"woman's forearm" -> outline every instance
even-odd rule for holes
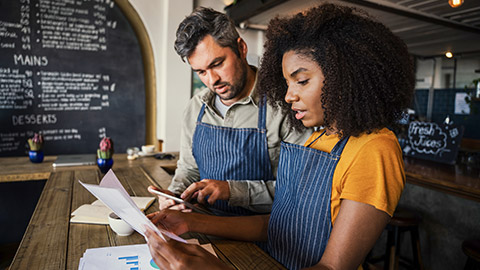
[[[244,241],[267,241],[267,232],[270,215],[243,216],[241,217],[227,217],[211,216],[199,214],[191,214],[188,225],[189,231],[207,234],[227,238]]]

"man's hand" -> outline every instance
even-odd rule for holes
[[[167,209],[176,210],[187,211],[191,211],[190,209],[186,209],[185,205],[183,204],[178,204],[174,201],[159,195],[157,197],[159,204],[159,209],[162,210]],[[160,189],[156,187],[152,186],[149,186],[148,189],[150,192],[150,189],[156,190],[173,196],[177,196],[176,195],[168,190]],[[155,194],[151,192],[152,194],[157,195]]]
[[[160,269],[224,269],[228,267],[217,258],[201,247],[202,246],[191,244],[187,244],[172,240],[165,241],[162,239],[154,232],[151,229],[147,228],[145,234],[147,238],[147,243],[153,259]]]
[[[199,203],[205,203],[205,197],[209,196],[208,200],[207,200],[210,205],[214,204],[216,200],[228,200],[230,197],[230,191],[229,186],[227,181],[223,181],[210,179],[204,179],[199,182],[193,183],[181,194],[181,198],[185,200],[189,200],[192,198],[196,198]]]

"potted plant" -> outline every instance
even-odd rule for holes
[[[476,114],[478,109],[477,107],[480,100],[480,78],[473,80],[471,84],[469,85],[465,85],[465,90],[467,94],[465,98],[466,103],[468,104],[470,108],[471,114]]]
[[[34,163],[40,163],[42,162],[44,158],[43,147],[43,141],[44,143],[43,136],[39,133],[34,133],[33,137],[28,139],[28,143],[30,148],[29,155],[30,161]]]
[[[97,149],[97,164],[101,172],[105,174],[112,167],[113,163],[113,158],[112,158],[114,151],[113,145],[113,141],[108,137],[104,137],[101,141],[99,145],[100,149]]]

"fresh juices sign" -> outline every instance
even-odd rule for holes
[[[443,163],[453,164],[455,161],[462,137],[463,133],[463,127],[454,125],[438,124],[430,122],[421,122],[415,121],[410,123],[408,130],[408,140],[406,145],[403,150],[406,156],[410,156],[437,161]]]

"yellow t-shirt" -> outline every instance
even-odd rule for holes
[[[331,200],[331,206],[332,224],[334,224],[340,208],[341,200],[346,199],[368,204],[392,216],[399,200],[405,184],[405,177],[404,166],[401,149],[394,133],[385,128],[374,133],[368,134],[362,134],[358,137],[350,137],[341,155],[340,159],[334,172],[333,178]],[[324,134],[309,147],[319,150],[330,153],[335,145],[340,140],[337,135],[329,135]],[[306,146],[321,134],[323,129],[312,134],[305,144]]]

